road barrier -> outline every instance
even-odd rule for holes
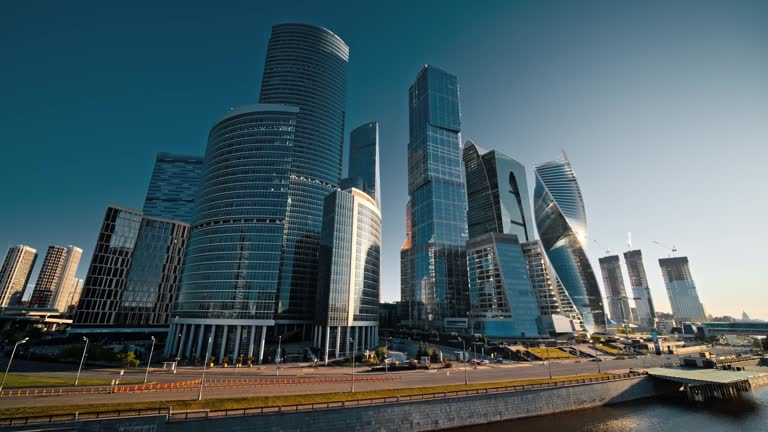
[[[52,396],[138,392],[177,391],[181,391],[199,387],[200,379],[165,383],[130,385],[80,387],[48,388],[33,388],[0,391],[0,398],[17,397],[33,397]],[[303,377],[299,378],[293,377],[235,378],[230,379],[224,378],[211,378],[205,380],[205,387],[231,387],[261,385],[327,384],[352,382],[351,376],[335,377],[321,378]],[[355,376],[354,381],[359,382],[388,382],[403,380],[398,376],[382,376],[365,377]]]
[[[0,419],[0,426],[7,426],[46,423],[71,422],[75,421],[121,417],[166,414],[168,422],[180,422],[232,416],[264,415],[323,410],[353,407],[401,403],[424,400],[441,399],[500,393],[505,393],[581,385],[612,381],[631,379],[646,375],[646,372],[632,372],[603,377],[576,379],[561,381],[487,388],[428,393],[409,395],[362,399],[267,407],[219,410],[215,411],[207,410],[192,410],[175,412],[169,407],[154,409],[130,410],[96,413],[24,417]],[[365,377],[362,379],[371,379],[375,377]]]

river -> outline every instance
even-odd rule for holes
[[[452,431],[473,432],[509,432],[513,431],[536,432],[684,432],[692,431],[699,432],[768,432],[768,386],[749,393],[740,400],[715,402],[704,404],[690,403],[686,401],[651,399],[617,405],[540,417],[502,422],[478,426],[454,429]]]

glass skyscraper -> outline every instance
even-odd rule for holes
[[[348,169],[348,178],[353,180],[357,178],[360,183],[358,188],[373,198],[380,210],[381,208],[380,185],[379,154],[379,127],[377,122],[369,122],[358,127],[350,132],[350,145]]]
[[[400,266],[407,269],[407,280],[402,280],[401,300],[407,303],[408,316],[406,320],[412,325],[435,327],[442,327],[444,318],[457,317],[465,318],[469,309],[466,272],[467,210],[466,193],[461,155],[460,129],[459,90],[456,77],[438,68],[427,65],[421,69],[409,91],[408,181],[410,226],[409,247],[401,249],[401,260],[409,260]]]
[[[471,141],[466,141],[463,151],[463,158],[466,174],[468,205],[468,231],[471,238],[490,232],[513,234],[522,242],[534,241],[533,223],[525,171],[525,167],[515,160],[506,156],[495,150],[487,150]]]
[[[282,104],[298,107],[288,189],[289,203],[285,220],[285,237],[280,243],[284,248],[281,262],[277,296],[276,319],[292,327],[301,326],[302,333],[309,329],[313,321],[318,263],[318,251],[324,198],[338,187],[341,179],[344,135],[345,101],[349,49],[342,39],[327,29],[307,24],[290,23],[273,26],[268,46],[259,101],[264,104]]]
[[[299,108],[283,105],[261,104],[233,109],[211,128],[205,158],[205,165],[187,250],[182,282],[171,322],[171,334],[182,334],[181,348],[176,338],[166,346],[166,354],[179,353],[186,358],[203,356],[208,337],[212,337],[213,355],[221,360],[224,356],[254,355],[254,341],[260,339],[259,360],[262,356],[267,327],[275,325],[276,303],[279,288],[281,261],[287,222],[292,157]]]
[[[37,257],[37,253],[35,249],[24,245],[14,245],[9,248],[0,270],[0,307],[11,306],[16,306],[17,304],[11,304],[11,298],[15,296],[19,304],[20,301],[28,282]]]
[[[535,166],[536,182],[534,192],[534,210],[539,237],[551,263],[569,295],[580,312],[586,329],[591,333],[605,331],[605,313],[599,286],[591,265],[586,255],[587,233],[586,213],[582,195],[572,168],[564,154],[561,159]]]
[[[659,259],[659,263],[661,268],[674,318],[678,323],[687,322],[701,322],[707,319],[704,309],[700,301],[695,284],[691,275],[687,257],[675,257]]]
[[[541,316],[542,329],[556,333],[580,333],[584,331],[583,321],[579,312],[573,303],[558,277],[551,266],[539,240],[520,243],[528,268],[528,273],[535,296],[538,303]]]
[[[515,235],[492,232],[470,239],[467,244],[468,277],[471,309],[469,316],[473,333],[482,334],[492,337],[537,337],[540,333],[538,325],[539,307],[529,278],[527,265],[519,241]]]
[[[624,257],[628,273],[630,285],[633,293],[638,315],[638,320],[648,329],[654,329],[656,326],[656,320],[655,309],[643,264],[641,250],[631,250],[624,253]]]
[[[169,324],[170,314],[179,281],[189,229],[189,225],[176,221],[146,216],[140,211],[112,206],[108,206],[76,310],[73,330],[86,333],[95,328],[104,328],[120,330],[149,331],[167,328]],[[77,301],[75,292],[67,301],[73,303]]]
[[[615,322],[622,325],[632,320],[630,304],[627,296],[620,264],[620,259],[618,255],[611,255],[600,258],[599,262],[603,279],[603,283],[608,303],[610,318]]]
[[[203,158],[199,156],[181,155],[166,153],[158,153],[145,200],[143,210],[144,215],[180,221],[186,223],[191,223],[193,214],[195,200],[203,167]]]
[[[314,346],[321,347],[321,357],[326,360],[351,354],[355,344],[358,350],[367,350],[376,346],[378,338],[380,283],[381,218],[379,209],[373,198],[356,188],[345,191],[338,190],[325,197],[323,221],[320,243],[320,263],[318,277],[318,292],[313,339]]]

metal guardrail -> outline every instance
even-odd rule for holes
[[[645,373],[631,372],[604,377],[576,379],[552,382],[499,387],[428,393],[414,395],[396,396],[353,400],[266,407],[219,410],[193,410],[173,412],[170,407],[136,410],[124,410],[108,412],[42,416],[36,416],[0,419],[0,426],[15,426],[19,425],[76,422],[76,421],[166,414],[167,422],[181,422],[223,417],[254,415],[264,415],[324,410],[353,407],[368,406],[429,400],[514,392],[563,387],[629,379],[647,375]]]
[[[267,407],[232,409],[212,411],[208,410],[194,410],[169,413],[168,422],[181,422],[222,417],[271,414],[290,413],[376,405],[471,396],[491,394],[505,393],[571,386],[629,379],[647,375],[643,372],[631,372],[604,377],[577,379],[572,380],[533,384],[463,390],[455,391],[427,393],[411,395],[329,402]]]
[[[31,397],[100,394],[131,392],[174,391],[181,391],[199,387],[201,379],[167,383],[145,384],[114,386],[101,386],[54,388],[33,388],[6,390],[0,392],[0,398],[17,397]],[[321,384],[346,383],[351,381],[352,377],[332,377],[320,378],[304,377],[298,378],[286,377],[280,378],[276,377],[268,378],[244,378],[236,379],[216,378],[206,379],[205,387],[223,387],[263,385]],[[355,382],[380,382],[399,381],[403,378],[398,376],[382,377],[355,377]]]
[[[144,416],[151,415],[168,415],[170,412],[170,407],[163,408],[117,411],[101,413],[85,413],[81,414],[77,413],[72,414],[60,415],[38,416],[0,419],[0,426],[21,426],[31,424],[67,423],[79,421],[111,418]]]

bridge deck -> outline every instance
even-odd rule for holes
[[[677,382],[685,384],[725,384],[743,381],[747,381],[751,378],[768,374],[751,371],[737,371],[713,369],[681,368],[652,368],[647,370],[649,375],[663,379]]]

